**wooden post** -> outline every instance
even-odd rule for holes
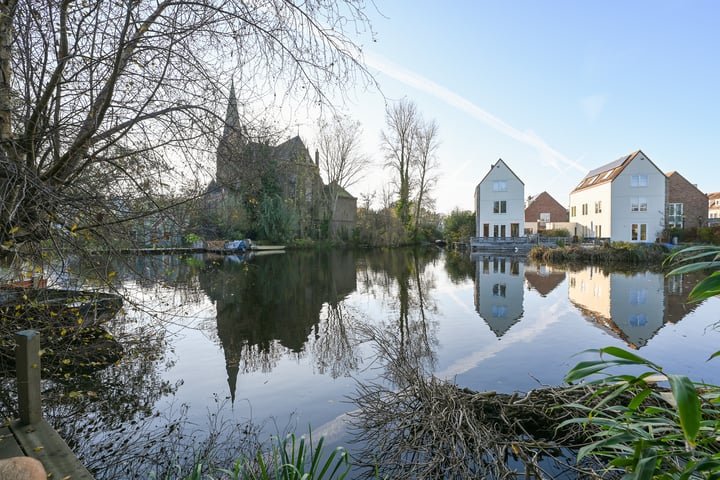
[[[40,337],[39,332],[32,330],[24,330],[15,333],[16,346],[16,358],[17,380],[19,411],[21,423],[25,425],[35,424],[41,420],[41,397],[40,380],[41,376],[40,361]]]

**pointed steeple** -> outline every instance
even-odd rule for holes
[[[238,162],[247,143],[247,139],[244,134],[240,120],[238,109],[238,104],[233,80],[231,83],[225,119],[224,123],[223,132],[218,145],[216,157],[216,183],[221,187],[225,187],[233,185],[237,182],[237,171],[239,167]]]
[[[231,80],[230,92],[228,99],[228,104],[226,112],[224,129],[223,134],[223,140],[237,132],[241,133],[241,128],[236,94],[234,84],[234,80]]]

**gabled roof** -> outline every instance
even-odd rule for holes
[[[356,199],[353,195],[348,192],[335,181],[334,181],[325,187],[328,189],[337,192],[339,198],[343,198]]]
[[[668,179],[672,178],[679,179],[686,183],[687,185],[691,185],[697,192],[704,195],[704,193],[698,189],[696,184],[694,184],[689,181],[677,171],[672,171],[665,174]]]
[[[566,208],[551,195],[546,191],[544,191],[539,194],[532,196],[528,197],[526,208],[526,209],[530,207],[534,202],[543,197],[549,198],[550,200],[556,204],[561,208]]]
[[[720,199],[720,192],[713,192],[707,194],[709,200],[713,200]]]
[[[306,146],[299,136],[296,136],[275,147],[275,155],[278,160],[288,162],[296,162],[313,163]]]
[[[614,161],[590,171],[573,190],[572,193],[599,185],[609,183],[619,176],[622,171],[641,153],[660,173],[664,175],[650,159],[640,149],[630,154],[619,158]]]
[[[502,164],[520,183],[524,185],[524,183],[508,166],[501,158],[494,164],[491,167],[487,174],[485,175],[478,185],[483,183],[487,178],[493,170],[495,168],[500,164]]]

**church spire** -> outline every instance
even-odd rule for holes
[[[233,79],[231,83],[227,107],[222,136],[219,142],[216,155],[216,181],[219,186],[226,187],[233,185],[237,182],[237,171],[239,167],[238,162],[244,147],[247,143],[247,140],[243,133],[238,110],[238,104]]]
[[[238,134],[242,135],[236,93],[235,94],[234,80],[231,80],[230,92],[228,99],[228,104],[226,112],[224,129],[223,134],[223,139],[226,139],[231,136]]]

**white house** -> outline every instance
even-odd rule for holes
[[[476,224],[476,237],[518,237],[524,234],[524,184],[510,169],[503,160],[499,159],[477,186],[475,190]]]
[[[599,238],[608,238],[614,241],[643,242],[653,242],[662,237],[664,226],[667,177],[642,151],[638,150],[615,161],[593,170],[587,174],[570,194],[570,221],[576,223],[581,229],[575,232],[579,236]]]

